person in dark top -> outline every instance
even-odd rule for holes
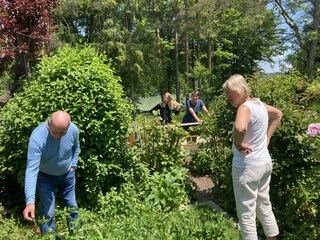
[[[193,93],[192,91],[191,99],[186,102],[186,113],[182,121],[184,123],[190,123],[197,122],[201,123],[204,121],[198,117],[198,112],[199,114],[200,110],[204,112],[206,115],[210,116],[210,115],[204,103],[200,98],[199,100],[200,95],[198,91],[194,91]]]
[[[162,98],[162,102],[153,107],[150,111],[151,113],[155,110],[160,110],[161,122],[162,124],[171,123],[172,119],[171,114],[172,111],[174,114],[178,114],[179,113],[181,108],[181,104],[176,101],[175,100],[170,93],[167,92],[163,94]]]

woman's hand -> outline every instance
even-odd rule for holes
[[[235,143],[236,148],[241,152],[245,153],[246,154],[250,154],[248,153],[252,152],[252,150],[249,146],[249,145],[245,143],[241,143],[240,145],[236,145]]]

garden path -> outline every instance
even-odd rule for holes
[[[209,175],[199,176],[192,174],[190,174],[190,178],[195,184],[197,188],[196,191],[196,196],[195,194],[196,201],[202,202],[203,201],[208,201],[213,200],[212,191],[212,187],[213,189],[214,185],[210,176]]]
[[[195,190],[196,192],[195,197],[195,201],[203,202],[206,201],[212,201],[213,196],[212,195],[212,190],[214,186],[210,175],[197,175],[196,173],[190,172],[189,176],[190,178],[195,184],[196,189]],[[197,143],[195,142],[184,142],[183,145],[184,149],[188,151],[192,150],[193,148],[197,147]],[[190,156],[187,156],[185,160],[186,165],[188,166],[191,162],[192,160]]]

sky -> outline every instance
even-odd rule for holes
[[[278,62],[277,62],[274,64],[273,64],[266,62],[262,62],[258,65],[264,70],[265,73],[275,73],[280,72],[280,67]]]
[[[290,50],[287,50],[283,55],[279,55],[272,58],[274,62],[275,63],[271,63],[264,61],[262,61],[259,65],[264,71],[266,73],[277,73],[282,72],[283,68],[283,66],[280,66],[285,64],[286,68],[286,69],[290,69],[292,67],[286,64],[285,63],[285,59],[288,54],[290,54]]]
[[[273,57],[274,63],[270,63],[265,61],[261,62],[259,65],[264,71],[266,73],[277,73],[281,71],[280,66],[281,61],[283,60],[285,56],[283,56]]]
[[[280,73],[285,69],[289,69],[293,66],[286,64],[285,59],[291,52],[291,48],[289,46],[288,48],[283,54],[272,58],[274,62],[275,63],[264,62],[266,61],[261,62],[259,65],[264,71],[266,73]],[[287,31],[285,32],[291,32],[291,31],[285,21],[283,21],[282,25],[280,22],[279,28],[286,29]],[[301,16],[298,11],[297,13],[296,11],[295,15],[291,16],[294,20],[302,18],[301,17]],[[273,3],[269,3],[267,7],[271,9],[275,6],[274,5]]]

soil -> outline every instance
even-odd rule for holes
[[[198,176],[191,173],[189,176],[191,180],[195,183],[196,188],[195,190],[196,192],[194,198],[195,201],[202,202],[213,200],[213,197],[212,190],[214,186],[214,185],[210,176],[211,175]]]
[[[194,200],[199,202],[203,202],[211,200],[213,200],[213,196],[212,191],[214,184],[210,175],[205,174],[203,175],[199,175],[191,171],[189,175],[190,179],[195,183],[195,192]],[[186,150],[189,151],[196,147],[196,143],[188,143],[183,145]],[[186,167],[187,166],[189,166],[192,161],[191,157],[188,156],[185,160]]]

